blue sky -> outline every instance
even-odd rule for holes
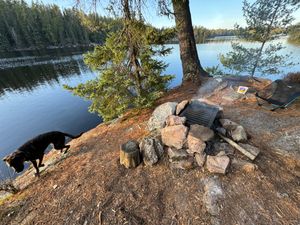
[[[194,25],[200,25],[209,28],[233,28],[234,24],[237,23],[240,25],[244,25],[242,10],[242,4],[243,0],[190,0],[190,8],[192,16],[192,20]],[[157,16],[157,7],[154,0],[148,2],[146,9],[145,7],[144,13],[146,20],[157,27],[170,26],[174,25],[176,23],[174,21],[162,16]],[[42,0],[42,2],[46,3],[53,3],[65,8],[71,7],[75,5],[75,0]],[[300,22],[300,9],[294,15],[296,19],[294,23]],[[88,10],[89,8],[86,3],[85,10]],[[84,2],[88,2],[91,0],[81,0]],[[99,1],[105,2],[108,0],[97,0]],[[31,2],[31,0],[27,0],[25,1]],[[253,0],[249,1],[253,3]]]

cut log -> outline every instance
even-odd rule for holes
[[[126,143],[121,145],[120,150],[120,164],[124,165],[127,168],[134,168],[138,166],[141,162],[139,147],[138,143],[134,141],[129,141]]]
[[[230,139],[226,137],[219,133],[218,134],[219,136],[228,143],[243,154],[249,158],[249,159],[254,160],[258,154],[260,152],[256,152],[258,153],[254,155],[254,154],[248,151]]]

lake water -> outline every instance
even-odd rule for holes
[[[65,56],[49,56],[35,57],[33,55],[13,58],[0,59],[0,159],[13,151],[27,140],[41,133],[54,130],[58,130],[69,133],[74,134],[89,130],[102,122],[101,118],[94,114],[88,112],[88,107],[91,103],[78,97],[63,89],[63,84],[67,84],[73,86],[96,77],[96,73],[93,72],[83,63],[81,55]],[[219,64],[218,55],[230,51],[230,41],[225,42],[212,42],[201,44],[197,46],[201,64],[205,67],[211,67]],[[177,76],[171,83],[170,88],[181,84],[182,72],[178,45],[172,45],[173,49],[172,53],[164,59],[169,65],[165,74],[173,74]],[[286,52],[292,52],[294,62],[300,62],[300,47],[295,46],[284,43],[287,47]],[[7,177],[12,173],[5,164],[1,160],[0,165],[0,176]],[[300,65],[286,69],[285,72],[300,71]],[[281,74],[277,76],[266,76],[273,79],[280,78]],[[248,45],[256,45],[253,43],[245,43]]]

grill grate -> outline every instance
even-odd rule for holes
[[[220,110],[216,107],[212,106],[202,103],[193,102],[187,106],[180,114],[180,116],[182,116],[186,117],[187,121],[185,122],[189,125],[196,124],[202,125],[207,127],[211,127],[219,111]]]

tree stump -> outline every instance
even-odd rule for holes
[[[121,145],[120,150],[120,164],[124,165],[127,169],[130,168],[134,168],[138,166],[141,162],[139,147],[138,143],[134,141],[129,141],[126,143]]]

